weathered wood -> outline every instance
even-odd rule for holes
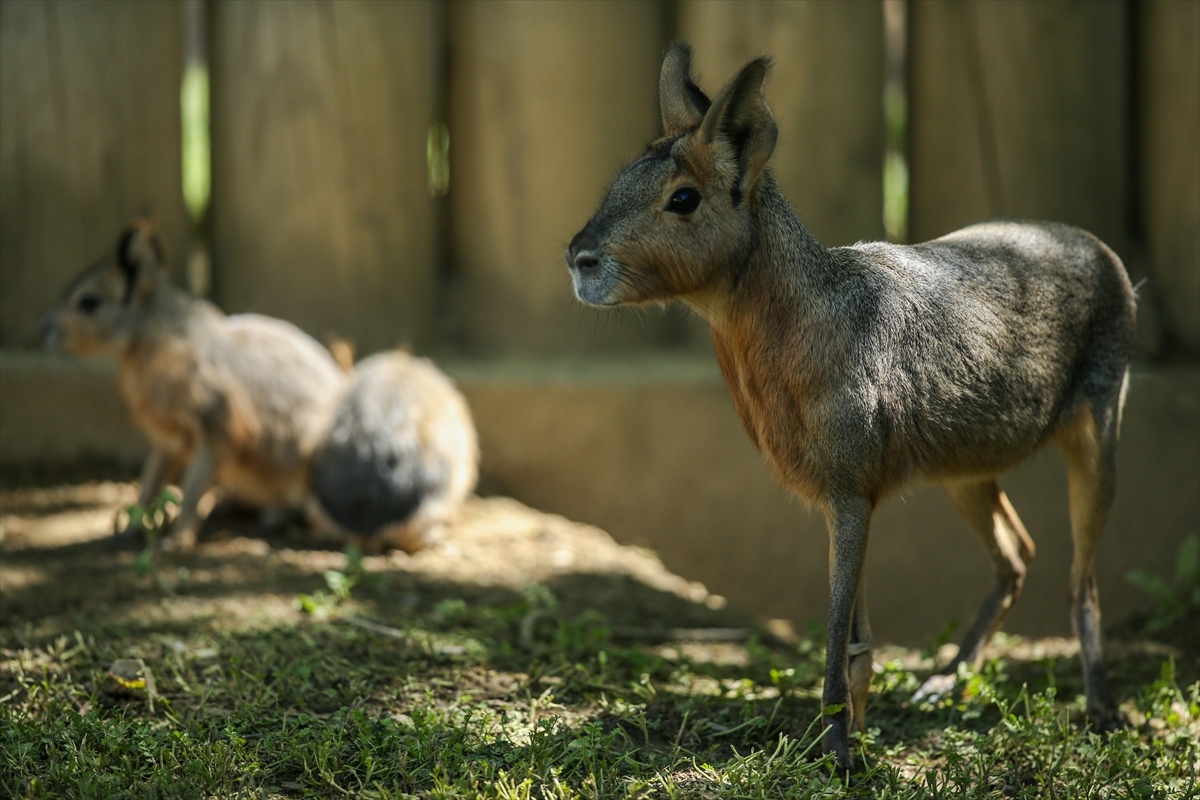
[[[910,17],[909,104],[910,234],[913,241],[928,239],[991,215],[1058,220],[1087,228],[1121,251],[1126,240],[1128,47],[1123,4],[1114,0],[1091,2],[945,2],[941,0],[913,0]]]
[[[1155,1],[1137,5],[1141,15],[1140,162],[1142,173],[1142,223],[1148,241],[1153,281],[1167,318],[1165,322],[1176,342],[1195,356],[1200,355],[1200,3]]]
[[[747,61],[761,55],[770,55],[774,63],[766,94],[779,128],[779,141],[772,163],[773,170],[807,228],[825,246],[850,244],[861,239],[883,239],[882,204],[882,165],[884,148],[883,91],[883,19],[881,3],[775,2],[736,0],[685,0],[679,8],[680,39],[692,43],[703,87],[712,96]]]
[[[37,317],[49,307],[68,280],[112,245],[121,225],[135,213],[153,212],[172,247],[182,248],[188,224],[182,201],[180,141],[181,17],[176,3],[112,2],[31,2],[7,0],[0,4],[0,346],[14,347],[35,345]]]
[[[580,307],[573,297],[563,254],[569,240],[594,210],[613,175],[658,132],[657,75],[667,36],[664,3],[634,2],[545,3],[535,2],[461,2],[450,6],[451,164],[450,198],[453,251],[462,344],[471,352],[559,353],[661,345],[679,337],[683,316],[602,313]]]
[[[211,14],[213,200],[211,209],[215,296],[228,311],[258,311],[293,321],[318,337],[334,333],[353,339],[364,352],[408,341],[419,347],[428,344],[434,309],[435,249],[433,202],[427,191],[426,135],[433,118],[435,59],[432,3],[322,2],[250,2],[215,0]]]

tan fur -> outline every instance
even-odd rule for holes
[[[328,342],[328,348],[331,355],[339,366],[346,374],[350,374],[353,370],[355,358],[355,348],[353,343],[347,339],[339,338],[334,338]]]
[[[154,448],[145,468],[139,502],[146,504],[185,467],[180,515],[173,526],[172,543],[186,547],[195,535],[200,497],[212,482],[233,497],[271,511],[302,506],[308,490],[308,462],[327,414],[345,381],[335,362],[321,346],[288,323],[252,315],[227,317],[213,306],[172,287],[165,278],[166,248],[151,223],[134,219],[120,235],[115,250],[74,280],[42,325],[48,345],[81,354],[114,356],[119,363],[119,386],[136,425],[148,435]]]

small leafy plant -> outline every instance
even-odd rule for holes
[[[1145,627],[1147,631],[1152,633],[1164,630],[1186,615],[1190,610],[1200,609],[1200,536],[1190,535],[1183,540],[1178,551],[1175,576],[1173,584],[1146,570],[1134,570],[1127,573],[1127,580],[1155,599],[1155,604],[1151,611]]]
[[[299,610],[322,619],[330,616],[351,598],[352,591],[364,577],[362,549],[350,544],[343,552],[348,562],[344,571],[329,569],[324,572],[323,576],[328,590],[319,590],[311,594],[299,594],[295,602],[295,607]]]
[[[133,567],[136,574],[144,576],[153,574],[162,587],[162,579],[155,567],[155,555],[157,551],[157,544],[179,508],[180,498],[175,492],[169,489],[163,489],[148,505],[134,504],[125,507],[114,519],[114,532],[119,532],[123,529],[131,531],[141,531],[144,541],[144,547],[134,562]],[[120,524],[125,521],[125,527]]]
[[[147,540],[152,545],[166,528],[178,509],[180,502],[178,495],[170,489],[163,489],[148,505],[132,504],[123,508],[114,519],[114,531],[118,532],[124,528],[142,531]],[[125,527],[120,524],[125,521]]]

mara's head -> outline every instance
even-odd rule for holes
[[[577,298],[597,307],[662,301],[699,294],[746,259],[752,250],[753,216],[766,165],[777,139],[777,126],[761,92],[769,65],[765,58],[749,62],[711,102],[691,77],[691,49],[678,43],[668,50],[662,66],[659,85],[663,135],[617,177],[598,212],[572,240],[566,255]]]
[[[41,335],[46,347],[85,355],[115,355],[123,350],[145,315],[154,287],[167,264],[166,244],[150,222],[136,218],[123,229],[112,250],[70,282],[57,303],[41,321]]]

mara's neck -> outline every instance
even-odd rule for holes
[[[744,339],[747,335],[761,342],[784,330],[794,332],[804,327],[814,300],[838,282],[833,257],[805,228],[769,171],[764,170],[752,210],[754,235],[752,248],[742,263],[731,264],[722,276],[703,290],[685,299],[685,303],[709,322],[717,339]]]
[[[186,339],[198,316],[204,313],[208,304],[180,290],[163,279],[152,289],[149,297],[144,298],[145,308],[139,313],[131,315],[126,344],[121,353],[121,362],[130,365],[152,355],[161,349],[180,339]]]

